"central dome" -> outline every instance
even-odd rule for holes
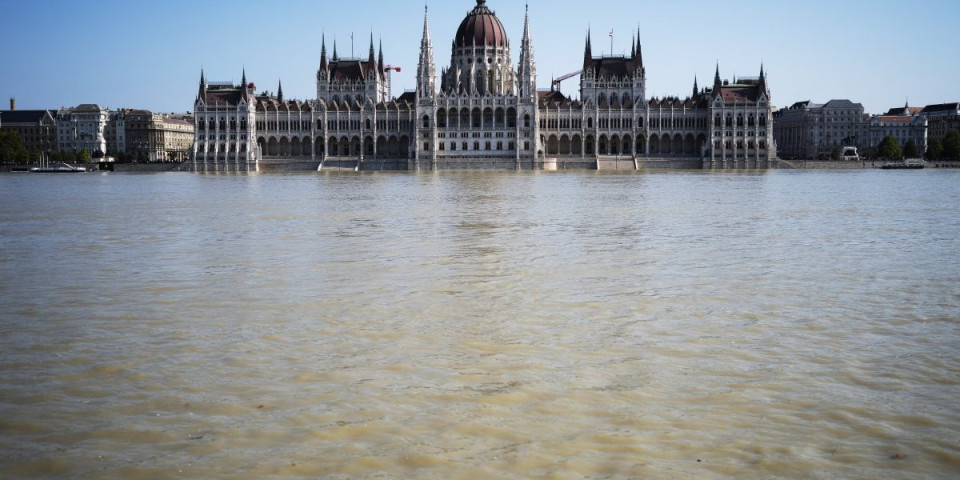
[[[504,27],[493,11],[486,7],[486,0],[477,0],[477,5],[462,22],[457,32],[454,42],[455,47],[489,46],[494,47],[507,47],[508,40]]]

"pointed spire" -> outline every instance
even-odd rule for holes
[[[371,31],[370,38],[370,43],[369,50],[368,63],[371,68],[376,64],[375,50],[374,45],[373,34]]]
[[[714,81],[714,91],[717,93],[722,85],[719,73],[719,63],[717,63],[716,71]]]
[[[327,55],[325,41],[325,33],[322,40],[321,57],[321,61],[320,66],[321,70],[326,70],[328,65],[327,59]]]
[[[643,67],[642,47],[640,39],[640,29],[638,25],[638,27],[636,41],[636,50],[640,66]]]
[[[278,101],[282,103],[284,100],[283,92],[282,87],[282,81],[278,81],[278,92],[277,97]]]
[[[760,76],[759,80],[761,89],[765,92],[767,92],[767,85],[765,72],[763,63],[761,63]]]
[[[334,62],[338,62],[339,60],[338,56],[336,43],[336,39],[334,39],[333,48],[333,52],[332,61]]]
[[[385,69],[384,57],[383,52],[382,41],[381,37],[379,44],[378,66],[378,70],[382,76],[384,75]]]
[[[207,87],[207,83],[206,82],[203,68],[201,68],[201,76],[199,86],[198,94],[198,98],[202,98]]]
[[[529,22],[529,6],[527,4],[524,23],[524,30],[521,48],[520,61],[520,65],[518,71],[520,83],[520,94],[528,96],[530,98],[535,98],[536,94],[536,68]]]
[[[246,77],[245,68],[244,66],[242,75],[241,86],[245,89],[248,83]]]
[[[428,7],[425,3],[425,17],[424,24],[422,41],[433,41],[430,39],[429,26],[429,22]]]
[[[691,96],[695,97],[697,96],[699,91],[697,78],[695,74],[695,79],[693,87],[693,95]]]
[[[423,33],[421,44],[417,75],[417,92],[418,96],[432,98],[436,93],[435,77],[436,75],[433,52],[432,41],[429,30],[429,15],[428,6],[425,4],[425,9]]]
[[[635,38],[632,38],[632,43],[631,41],[632,47],[631,54],[631,58],[635,59],[636,57],[636,47]]]
[[[585,43],[584,62],[585,69],[590,63],[592,59],[591,36],[590,29],[588,26],[588,29]]]

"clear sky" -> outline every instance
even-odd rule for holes
[[[313,99],[322,36],[331,50],[335,39],[341,56],[350,55],[350,35],[354,32],[356,56],[367,56],[371,32],[383,45],[386,62],[404,69],[393,77],[393,95],[414,87],[423,18],[422,1],[245,0],[0,0],[0,22],[6,43],[0,69],[0,92],[5,110],[8,97],[16,97],[19,109],[56,108],[94,102],[109,108],[145,108],[166,113],[191,111],[202,67],[209,81],[239,81],[244,68],[259,90],[275,91],[281,79],[286,98]],[[580,69],[587,27],[592,27],[593,54],[611,53],[609,30],[614,30],[613,54],[629,53],[632,35],[639,29],[647,73],[647,96],[688,96],[696,75],[701,86],[710,85],[718,61],[722,78],[757,75],[762,61],[768,74],[775,105],[783,107],[802,100],[824,102],[837,97],[863,103],[868,113],[880,113],[909,99],[911,107],[960,100],[960,66],[957,34],[960,0],[769,0],[765,1],[531,0],[529,6],[540,88],[549,88],[551,78]],[[428,1],[437,72],[450,63],[450,44],[462,18],[475,4],[474,0]],[[488,0],[510,35],[514,62],[518,60],[525,3],[515,0]],[[565,82],[563,93],[577,97],[578,78]]]

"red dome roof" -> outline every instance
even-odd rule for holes
[[[454,42],[456,47],[470,47],[474,45],[481,46],[506,47],[508,41],[504,27],[493,11],[485,6],[486,0],[477,0],[477,5],[462,22],[457,32]]]

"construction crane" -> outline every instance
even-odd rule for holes
[[[402,71],[401,67],[389,65],[384,66],[384,75],[386,82],[386,89],[388,94],[388,98],[392,98],[391,79],[391,72],[395,71],[395,72],[399,73]]]
[[[584,70],[578,70],[578,71],[566,74],[553,80],[552,86],[552,90],[559,91],[562,82],[566,80],[581,74]]]

